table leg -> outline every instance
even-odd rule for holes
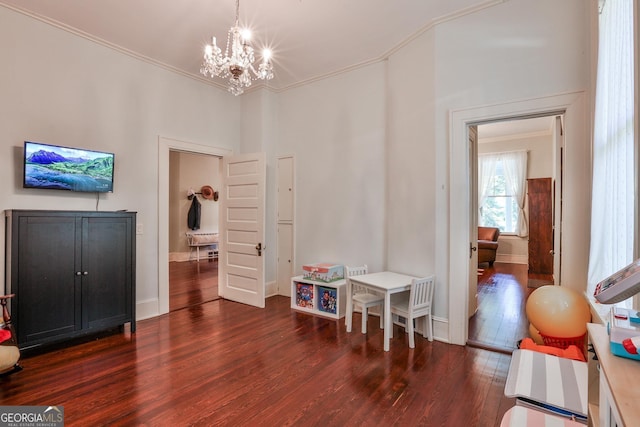
[[[390,308],[390,294],[387,290],[385,293],[384,318],[385,316],[384,335],[384,340],[383,347],[384,351],[389,351],[390,343],[390,337],[392,325],[392,316]]]
[[[346,302],[347,303],[345,316],[346,332],[352,332],[352,314],[353,312],[352,293],[350,280],[347,280],[346,289],[347,293],[347,297]]]

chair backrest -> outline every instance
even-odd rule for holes
[[[485,227],[479,226],[478,229],[478,240],[495,241],[497,241],[500,235],[500,229],[495,227]]]
[[[418,279],[413,279],[410,292],[410,298],[409,313],[413,312],[414,314],[423,313],[428,313],[431,309],[434,294],[435,284],[435,275]]]
[[[345,276],[348,281],[350,277],[366,274],[368,273],[368,267],[365,263],[363,266],[355,266],[353,267],[345,266]],[[352,287],[352,294],[363,292],[367,290],[363,287],[359,286],[355,283],[351,283]]]

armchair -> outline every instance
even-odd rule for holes
[[[500,230],[495,227],[486,227],[478,226],[478,264],[484,263],[488,262],[491,267],[495,261],[498,247],[498,238],[500,234]]]

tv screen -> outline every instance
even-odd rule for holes
[[[25,141],[24,146],[24,188],[56,189],[83,192],[113,192],[113,176],[114,154],[110,153]]]

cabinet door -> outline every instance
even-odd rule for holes
[[[287,296],[291,296],[290,292],[291,286],[291,278],[293,274],[293,225],[281,223],[277,227],[277,268],[276,275],[279,295]]]
[[[132,259],[133,217],[84,217],[82,221],[82,324],[84,329],[101,328],[120,325],[132,319],[132,276],[133,272]]]
[[[278,159],[277,174],[277,218],[278,222],[289,222],[293,221],[293,178],[293,157],[284,157]]]
[[[76,247],[77,239],[75,216],[19,216],[17,223],[17,238],[13,243],[18,256],[12,259],[16,282],[12,284],[16,292],[17,314],[16,326],[19,344],[37,343],[52,337],[73,333],[81,328],[80,317],[79,285],[81,276],[76,275]]]

